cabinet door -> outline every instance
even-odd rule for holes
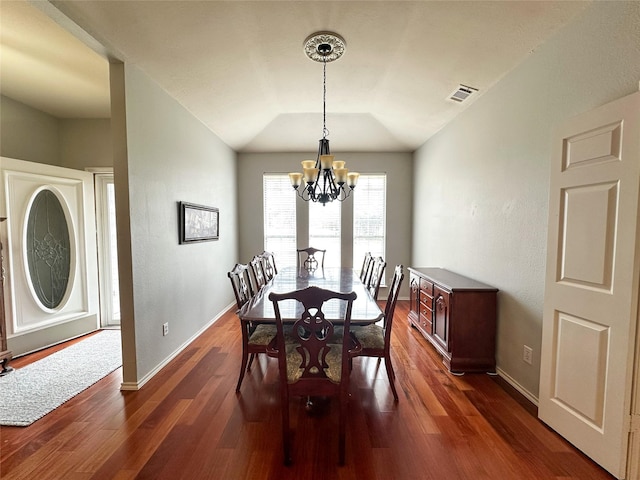
[[[450,293],[436,286],[434,287],[434,304],[433,327],[433,335],[436,340],[448,350],[449,334],[449,319]]]

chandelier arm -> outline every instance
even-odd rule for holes
[[[306,190],[307,196],[307,200],[316,201],[315,198],[316,198],[315,189],[315,185],[316,184],[307,186]]]
[[[332,192],[332,198],[336,198],[338,197],[340,193],[340,189],[338,185],[336,184],[335,180],[335,176],[333,172],[334,171],[330,171],[329,181],[330,185],[330,188]]]
[[[340,192],[341,192],[340,196],[336,198],[337,200],[342,202],[348,198],[353,190],[354,189],[350,188],[348,190],[343,186],[340,187]]]

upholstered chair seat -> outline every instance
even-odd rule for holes
[[[374,324],[364,326],[352,326],[351,331],[356,337],[363,349],[371,349],[382,350],[385,346],[385,331],[381,326]]]
[[[261,324],[256,326],[254,330],[250,333],[249,338],[249,344],[254,345],[262,345],[266,347],[275,337],[277,332],[275,324],[269,325],[265,324]]]

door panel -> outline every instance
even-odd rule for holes
[[[447,351],[449,351],[448,345],[449,331],[449,293],[437,287],[434,287],[434,298],[433,333],[434,338],[438,340]]]
[[[15,355],[47,346],[75,336],[95,330],[98,326],[97,258],[96,251],[93,177],[91,173],[12,159],[2,158],[2,197],[7,218],[6,227],[8,341]],[[55,228],[47,228],[46,208],[39,209],[43,216],[38,220],[40,226],[27,235],[27,222],[39,192],[44,192],[58,201],[66,220],[68,232],[68,242],[61,242]],[[57,268],[61,258],[68,258],[68,280],[62,302],[45,305],[34,292],[38,291],[38,281],[45,285],[63,280],[65,275]],[[37,262],[39,266],[35,275],[33,265]]]
[[[613,249],[616,227],[618,188],[617,183],[608,182],[594,185],[584,185],[562,190],[561,219],[561,231],[560,236],[562,243],[559,262],[560,270],[558,274],[558,281],[576,288],[594,288],[607,292],[611,292],[611,281],[613,273]]]
[[[628,444],[632,375],[638,310],[639,258],[637,250],[640,162],[640,92],[572,119],[557,132],[551,175],[547,267],[544,308],[539,409],[540,418],[618,478],[624,478]]]

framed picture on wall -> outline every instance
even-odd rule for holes
[[[179,244],[216,240],[219,240],[219,212],[218,208],[200,205],[184,202],[179,202]]]

